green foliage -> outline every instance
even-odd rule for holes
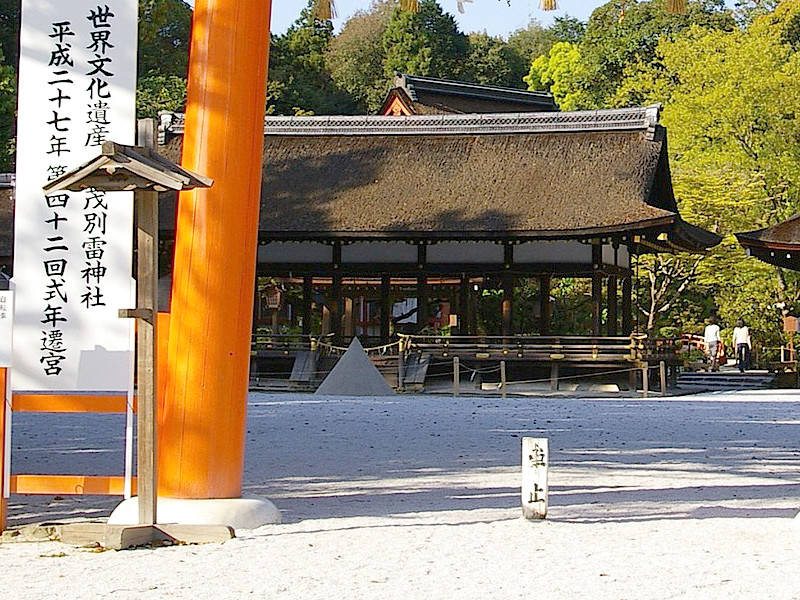
[[[393,77],[387,78],[383,70],[384,51],[382,41],[384,31],[391,16],[394,4],[391,0],[372,3],[372,10],[359,12],[348,20],[338,35],[330,41],[324,57],[326,67],[337,86],[348,93],[365,112],[375,113],[381,106]]]
[[[530,90],[547,90],[552,93],[556,102],[562,110],[574,110],[595,108],[593,97],[588,90],[589,74],[585,66],[579,45],[566,42],[558,42],[552,47],[547,55],[540,56],[533,61],[529,73],[524,79]]]
[[[270,75],[269,102],[276,114],[297,114],[301,113],[330,114],[351,114],[357,111],[356,103],[346,91],[340,89],[326,68],[324,55],[333,36],[333,29],[330,21],[315,18],[310,4],[284,35],[272,38],[270,54]]]
[[[507,44],[514,52],[525,60],[527,65],[540,55],[547,54],[555,42],[560,41],[572,41],[565,39],[558,39],[552,28],[545,28],[535,21],[531,21],[525,29],[519,29],[510,34],[508,38]]]
[[[469,55],[464,72],[468,80],[479,84],[524,89],[523,78],[527,72],[527,65],[525,60],[510,46],[504,42],[501,38],[488,36],[484,33],[474,33],[469,35]]]
[[[14,154],[15,146],[14,141],[16,96],[16,81],[14,69],[10,66],[2,64],[2,52],[0,52],[0,172],[12,171],[14,166]]]
[[[596,9],[588,22],[585,34],[580,43],[580,48],[587,74],[587,87],[598,106],[607,104],[607,99],[614,95],[620,84],[627,66],[638,62],[649,63],[653,61],[658,43],[664,37],[669,37],[695,24],[711,29],[732,30],[736,27],[732,12],[725,8],[724,0],[701,0],[689,3],[688,15],[669,14],[664,8],[665,0],[651,0],[642,2],[629,3],[628,8],[620,15],[618,3],[613,1]]]
[[[796,53],[792,34],[800,8],[800,1],[783,2],[778,10],[754,19],[746,29],[721,30],[694,26],[671,38],[661,38],[655,61],[629,69],[620,89],[629,97],[665,102],[663,121],[669,132],[672,177],[682,215],[689,221],[725,236],[723,242],[699,263],[692,283],[671,312],[662,314],[654,325],[678,324],[689,330],[700,331],[703,318],[715,310],[730,328],[740,316],[746,320],[758,343],[776,345],[782,341],[780,313],[774,306],[780,301],[796,314],[800,309],[800,289],[796,275],[747,257],[732,234],[762,228],[786,218],[800,209],[800,125],[795,116],[800,113],[800,56]],[[642,271],[647,271],[647,260],[641,261]],[[689,301],[696,309],[690,314]]]
[[[0,0],[0,56],[5,57],[2,62],[16,70],[18,61],[19,40],[21,0]]]
[[[586,24],[576,18],[566,15],[563,17],[556,17],[552,25],[549,29],[556,41],[574,43],[579,43],[583,38],[586,32]]]
[[[138,69],[139,77],[143,78],[155,74],[159,75],[183,77],[187,75],[192,13],[191,7],[182,0],[139,0],[139,44]]]
[[[184,112],[186,102],[186,82],[184,78],[173,75],[158,75],[154,74],[140,79],[137,86],[136,103],[137,118],[157,117],[160,111]]]
[[[383,67],[384,74],[387,78],[398,72],[421,76],[427,76],[458,80],[465,71],[464,66],[469,54],[469,39],[459,31],[453,17],[444,13],[438,3],[433,0],[422,0],[419,12],[413,13],[405,11],[398,7],[394,8],[382,36],[382,42],[384,54]]]
[[[584,30],[575,22],[555,23],[553,34],[560,32],[562,43],[554,44],[547,54],[540,54],[532,62],[527,81],[530,89],[550,89],[562,110],[640,104],[641,95],[631,93],[631,85],[623,83],[635,74],[641,77],[652,77],[651,71],[655,68],[656,48],[661,38],[673,36],[693,25],[728,31],[735,29],[733,13],[726,9],[722,0],[701,0],[689,3],[688,15],[669,14],[664,9],[664,0],[628,3],[628,8],[621,14],[619,2],[611,1],[595,10]]]

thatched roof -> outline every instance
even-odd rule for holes
[[[539,111],[558,111],[552,95],[548,92],[530,91],[490,86],[425,77],[418,77],[399,73],[395,78],[394,86],[388,93],[378,114],[387,114],[387,109],[395,99],[399,100],[407,110],[407,114],[421,115],[463,113],[493,113]]]
[[[750,254],[768,263],[794,270],[800,271],[800,213],[790,218],[773,226],[753,231],[736,234],[737,240]]]
[[[702,250],[719,242],[719,237],[681,221],[672,190],[664,129],[657,122],[658,107],[605,111],[393,117],[271,117],[266,119],[263,158],[264,169],[260,217],[260,240],[354,239],[449,240],[476,239],[509,240],[648,236],[647,248]],[[182,116],[165,116],[162,120],[163,144],[158,152],[179,163],[182,138]],[[169,238],[175,231],[175,195],[163,194],[160,202],[162,235]]]
[[[670,180],[665,130],[657,125],[657,107],[608,111],[395,117],[273,117],[266,120],[263,160],[264,168],[260,223],[261,239],[381,238],[386,239],[526,239],[585,238],[609,235],[668,234],[670,244],[695,251],[718,243],[719,237],[684,223],[678,214]],[[179,140],[172,137],[167,151],[178,152]],[[171,130],[181,132],[181,121],[174,122]]]

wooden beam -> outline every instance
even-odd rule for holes
[[[46,495],[99,495],[120,496],[124,495],[124,476],[49,475],[17,474],[10,477],[10,492],[17,494]],[[137,478],[132,479],[132,492],[136,492],[137,486]]]
[[[66,394],[14,393],[11,404],[13,412],[38,412],[61,413],[122,413],[126,412],[127,397],[123,395]],[[136,398],[134,396],[134,412],[137,407]]]

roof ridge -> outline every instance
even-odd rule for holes
[[[416,90],[438,93],[446,93],[468,97],[485,98],[536,104],[548,100],[552,103],[553,95],[548,92],[527,90],[459,81],[419,76],[397,73],[395,77],[395,87],[402,87],[407,90],[412,100],[417,101]]]
[[[586,132],[592,131],[643,130],[652,135],[659,121],[660,103],[648,106],[617,109],[602,109],[586,111],[560,112],[482,113],[431,115],[393,116],[375,115],[350,116],[265,116],[265,135],[431,135]],[[160,133],[182,134],[184,129],[184,115],[180,113],[160,113]]]

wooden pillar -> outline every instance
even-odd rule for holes
[[[417,331],[421,331],[425,327],[426,327],[429,315],[428,312],[428,294],[427,279],[424,275],[417,278]]]
[[[592,336],[601,336],[601,322],[602,300],[602,274],[597,272],[592,274],[591,287],[591,295],[592,299],[591,303],[592,311]]]
[[[311,324],[312,326],[313,279],[309,275],[303,278],[302,315],[303,322],[302,325],[302,334],[305,336],[310,336],[312,332]]]
[[[504,274],[502,280],[503,295],[501,307],[502,311],[502,336],[507,337],[514,335],[513,324],[513,306],[514,284],[514,279],[512,275],[508,274]]]
[[[355,334],[354,302],[353,298],[349,296],[343,298],[344,313],[343,318],[343,336],[349,341]]]
[[[391,333],[391,311],[392,307],[390,293],[390,277],[385,275],[381,277],[380,298],[380,332],[381,344],[389,344]]]
[[[610,336],[616,336],[618,333],[618,300],[617,277],[613,275],[609,275],[607,282],[607,299],[608,307],[607,334]]]
[[[632,305],[632,275],[627,275],[623,278],[622,285],[622,334],[627,336],[633,332]]]
[[[539,334],[543,336],[549,335],[551,323],[551,307],[550,303],[551,283],[551,276],[540,276],[539,281]]]
[[[469,325],[470,321],[470,310],[469,306],[470,292],[470,288],[469,277],[462,273],[459,291],[458,313],[459,321],[459,335],[470,335],[470,329]]]
[[[182,167],[214,179],[213,187],[180,194],[178,203],[164,424],[159,487],[163,495],[182,498],[235,498],[241,496],[245,443],[252,304],[261,190],[262,156],[271,1],[197,0],[194,6]]]
[[[342,292],[341,275],[335,274],[332,278],[331,292],[330,297],[330,303],[331,311],[330,320],[331,333],[333,333],[333,343],[339,343],[342,333],[342,309],[343,303]]]
[[[323,304],[322,310],[321,329],[321,336],[325,336],[332,332],[332,316],[330,307],[327,302]]]

